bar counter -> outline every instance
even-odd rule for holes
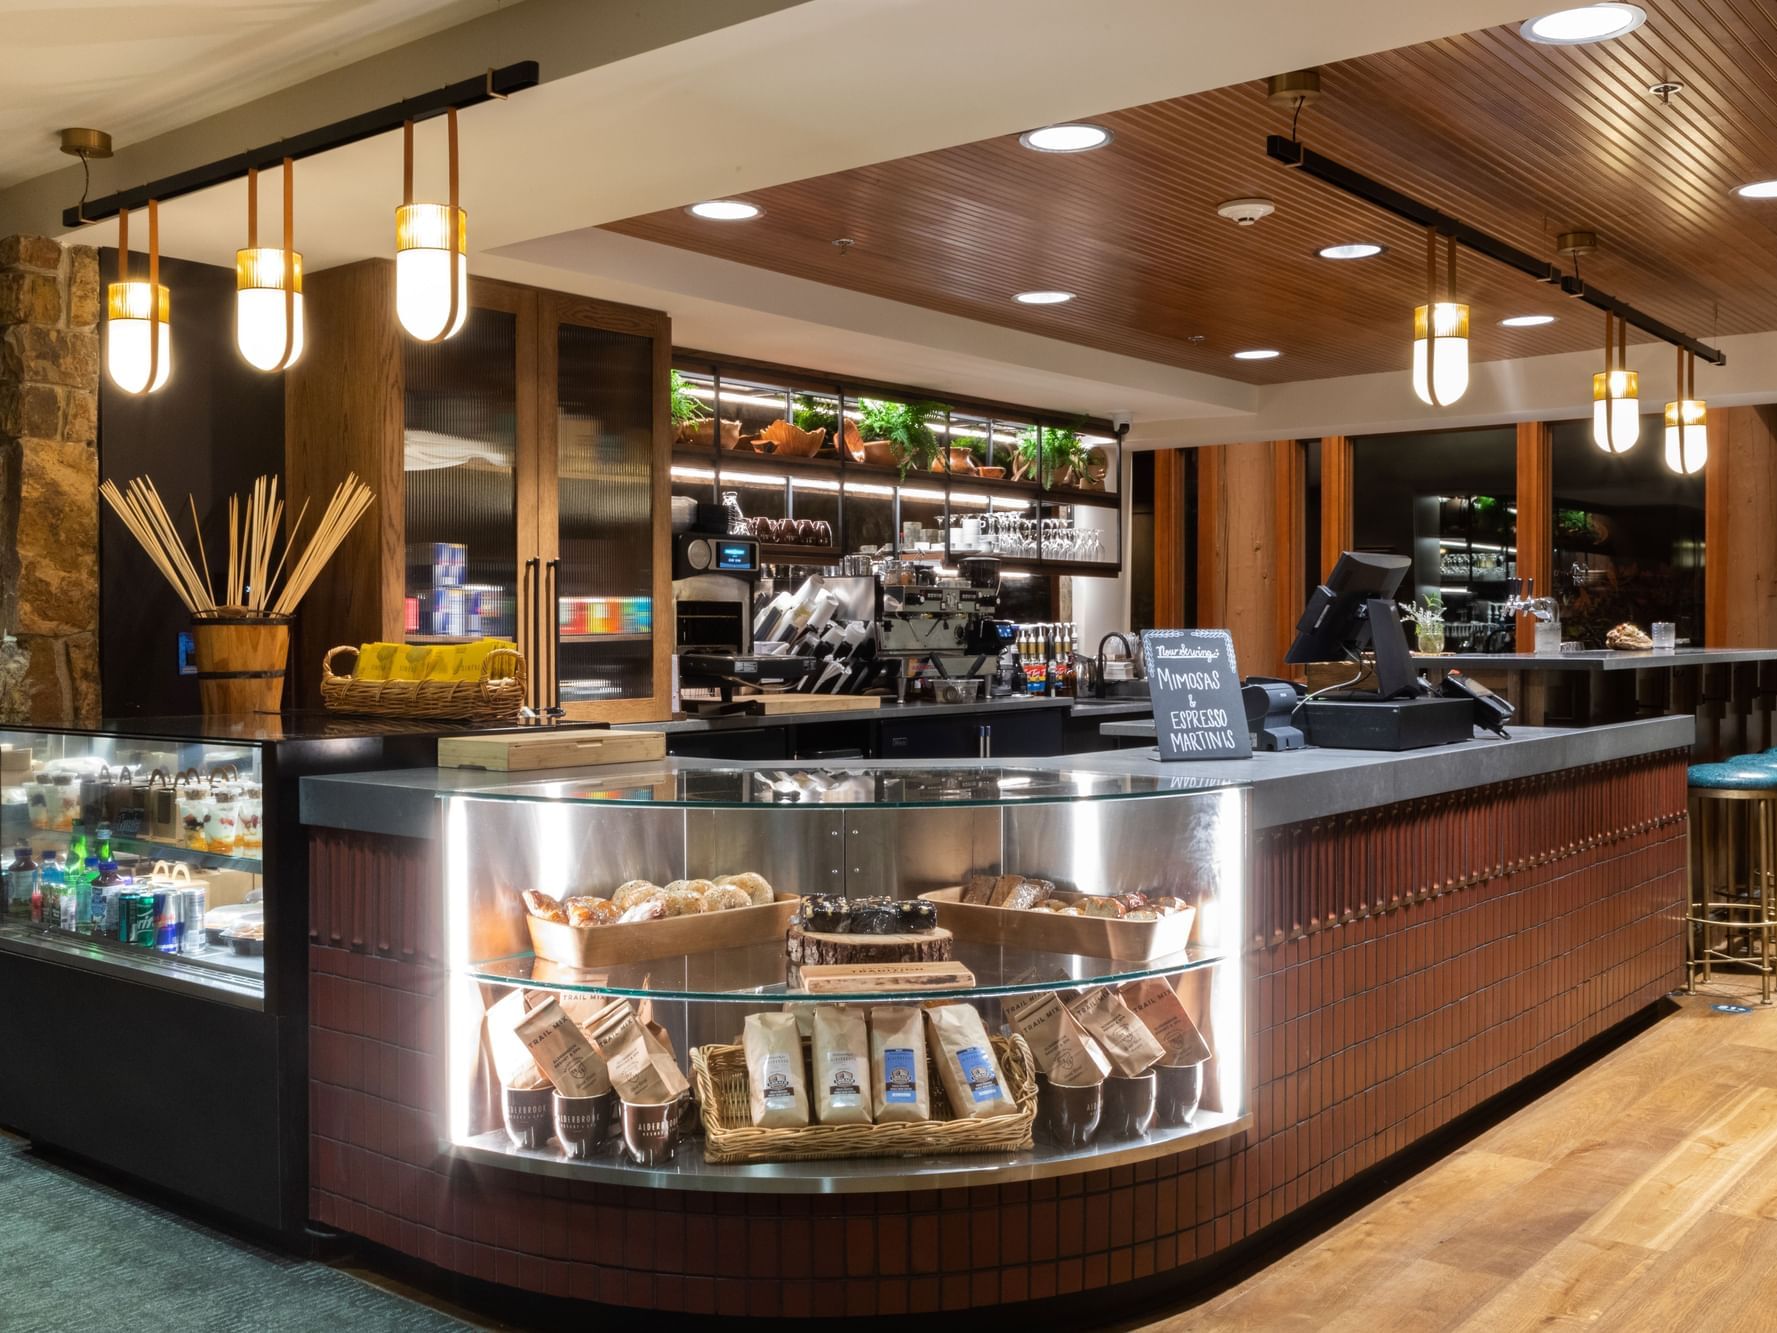
[[[627,1187],[562,1167],[545,1176],[453,1147],[444,1105],[448,911],[442,886],[441,793],[494,795],[516,785],[502,775],[428,770],[305,780],[302,812],[311,834],[312,1217],[474,1282],[633,1309],[775,1318],[868,1316],[1045,1304],[1021,1314],[1051,1324],[1068,1306],[1103,1317],[1116,1302],[1209,1281],[1231,1247],[1278,1225],[1554,1062],[1646,1012],[1681,982],[1689,717],[1670,717],[1585,729],[1515,728],[1511,737],[1394,756],[1316,751],[1224,763],[1159,763],[1138,749],[1008,763],[1037,781],[1065,774],[1240,797],[1250,811],[1234,952],[1244,1047],[1231,1053],[1244,1100],[1215,1108],[1201,1137],[1073,1164],[1064,1175],[1009,1170],[1000,1184],[971,1168],[969,1188],[931,1189],[917,1160],[884,1165],[899,1176],[868,1193],[719,1191],[645,1179]],[[535,776],[546,786],[749,766],[672,759],[663,764]],[[1079,836],[1112,817],[1104,805]]]

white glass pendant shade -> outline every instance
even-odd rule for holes
[[[1412,374],[1414,391],[1421,401],[1432,406],[1448,406],[1461,398],[1469,384],[1469,306],[1461,303],[1439,302],[1435,306],[1435,323],[1428,319],[1428,306],[1418,306],[1415,311]],[[1429,337],[1435,337],[1435,349],[1429,346]],[[1432,366],[1428,384],[1428,360]]]
[[[236,305],[237,345],[244,359],[262,371],[279,371],[298,361],[304,348],[304,310],[302,290],[302,255],[298,252],[290,256],[294,290],[290,300],[291,330],[286,341],[285,251],[276,247],[255,247],[237,250],[237,292]]]
[[[110,283],[107,289],[107,320],[105,334],[105,352],[108,372],[117,387],[130,395],[156,391],[168,382],[171,366],[168,290],[163,284],[152,288],[145,280]],[[158,343],[158,356],[150,351]],[[150,305],[157,299],[157,311]]]
[[[1619,454],[1627,452],[1638,442],[1640,429],[1639,377],[1637,372],[1622,370],[1594,373],[1593,380],[1594,409],[1593,416],[1593,439],[1598,448],[1608,453]]]
[[[454,336],[466,323],[469,305],[466,247],[466,213],[459,207],[455,258],[458,292],[454,320],[451,315],[451,237],[449,205],[417,203],[400,206],[396,213],[396,299],[398,320],[409,334],[426,342]]]
[[[1680,475],[1692,475],[1702,470],[1706,464],[1708,455],[1706,403],[1698,399],[1682,399],[1665,404],[1665,462],[1670,471]]]

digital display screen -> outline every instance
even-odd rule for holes
[[[750,544],[740,543],[725,543],[718,546],[716,568],[720,570],[733,571],[750,571],[755,568],[754,549]]]

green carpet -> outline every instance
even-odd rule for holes
[[[358,1330],[422,1333],[444,1330],[460,1333],[469,1325],[324,1265],[256,1248],[94,1182],[32,1154],[25,1142],[0,1134],[0,1330],[11,1333],[354,1333]]]

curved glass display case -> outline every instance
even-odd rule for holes
[[[449,1001],[448,1122],[452,1150],[484,1164],[584,1179],[700,1190],[835,1192],[951,1187],[1102,1169],[1227,1137],[1247,1125],[1245,989],[1242,968],[1248,790],[1188,776],[1107,774],[1052,761],[1025,766],[729,768],[671,763],[606,779],[518,782],[441,796]],[[934,1135],[881,1132],[882,1061],[865,1058],[879,1122],[839,1131],[821,1122],[817,1066],[803,1065],[812,1128],[757,1128],[745,1122],[756,1069],[740,1038],[750,1015],[794,1015],[805,1043],[821,1005],[877,1023],[886,1006],[904,1011],[927,1036]],[[570,1056],[529,1017],[548,1011],[599,1054],[599,1075],[623,1088],[620,1068],[645,1047],[683,1074],[693,1097],[667,1150],[638,1148],[620,1092],[613,1092],[591,1141],[576,1141],[542,1108]],[[997,1122],[975,1118],[960,1132],[948,1104],[942,1061],[980,1055],[944,1046],[934,1012],[960,1004],[978,1016],[1025,1128],[1004,1120],[994,1147],[970,1141]],[[642,880],[670,895],[723,875],[770,883],[774,902],[621,924],[571,926],[542,917],[563,902],[587,920],[587,898],[648,899]],[[1098,1129],[1081,1128],[1044,1071],[1065,1068],[1054,1040],[1063,1027],[1064,1046],[1082,1034],[1102,1078]],[[869,910],[898,912],[903,925],[926,911],[898,906],[923,896],[936,906],[936,929],[862,933]],[[836,903],[811,904],[811,895],[844,896],[860,932],[831,931]],[[1156,1068],[1162,1111],[1150,1120],[1139,1105]],[[1167,1086],[1196,1081],[1201,1093],[1167,1108]],[[992,906],[993,886],[1043,907]],[[818,1145],[844,1140],[842,1157]]]

